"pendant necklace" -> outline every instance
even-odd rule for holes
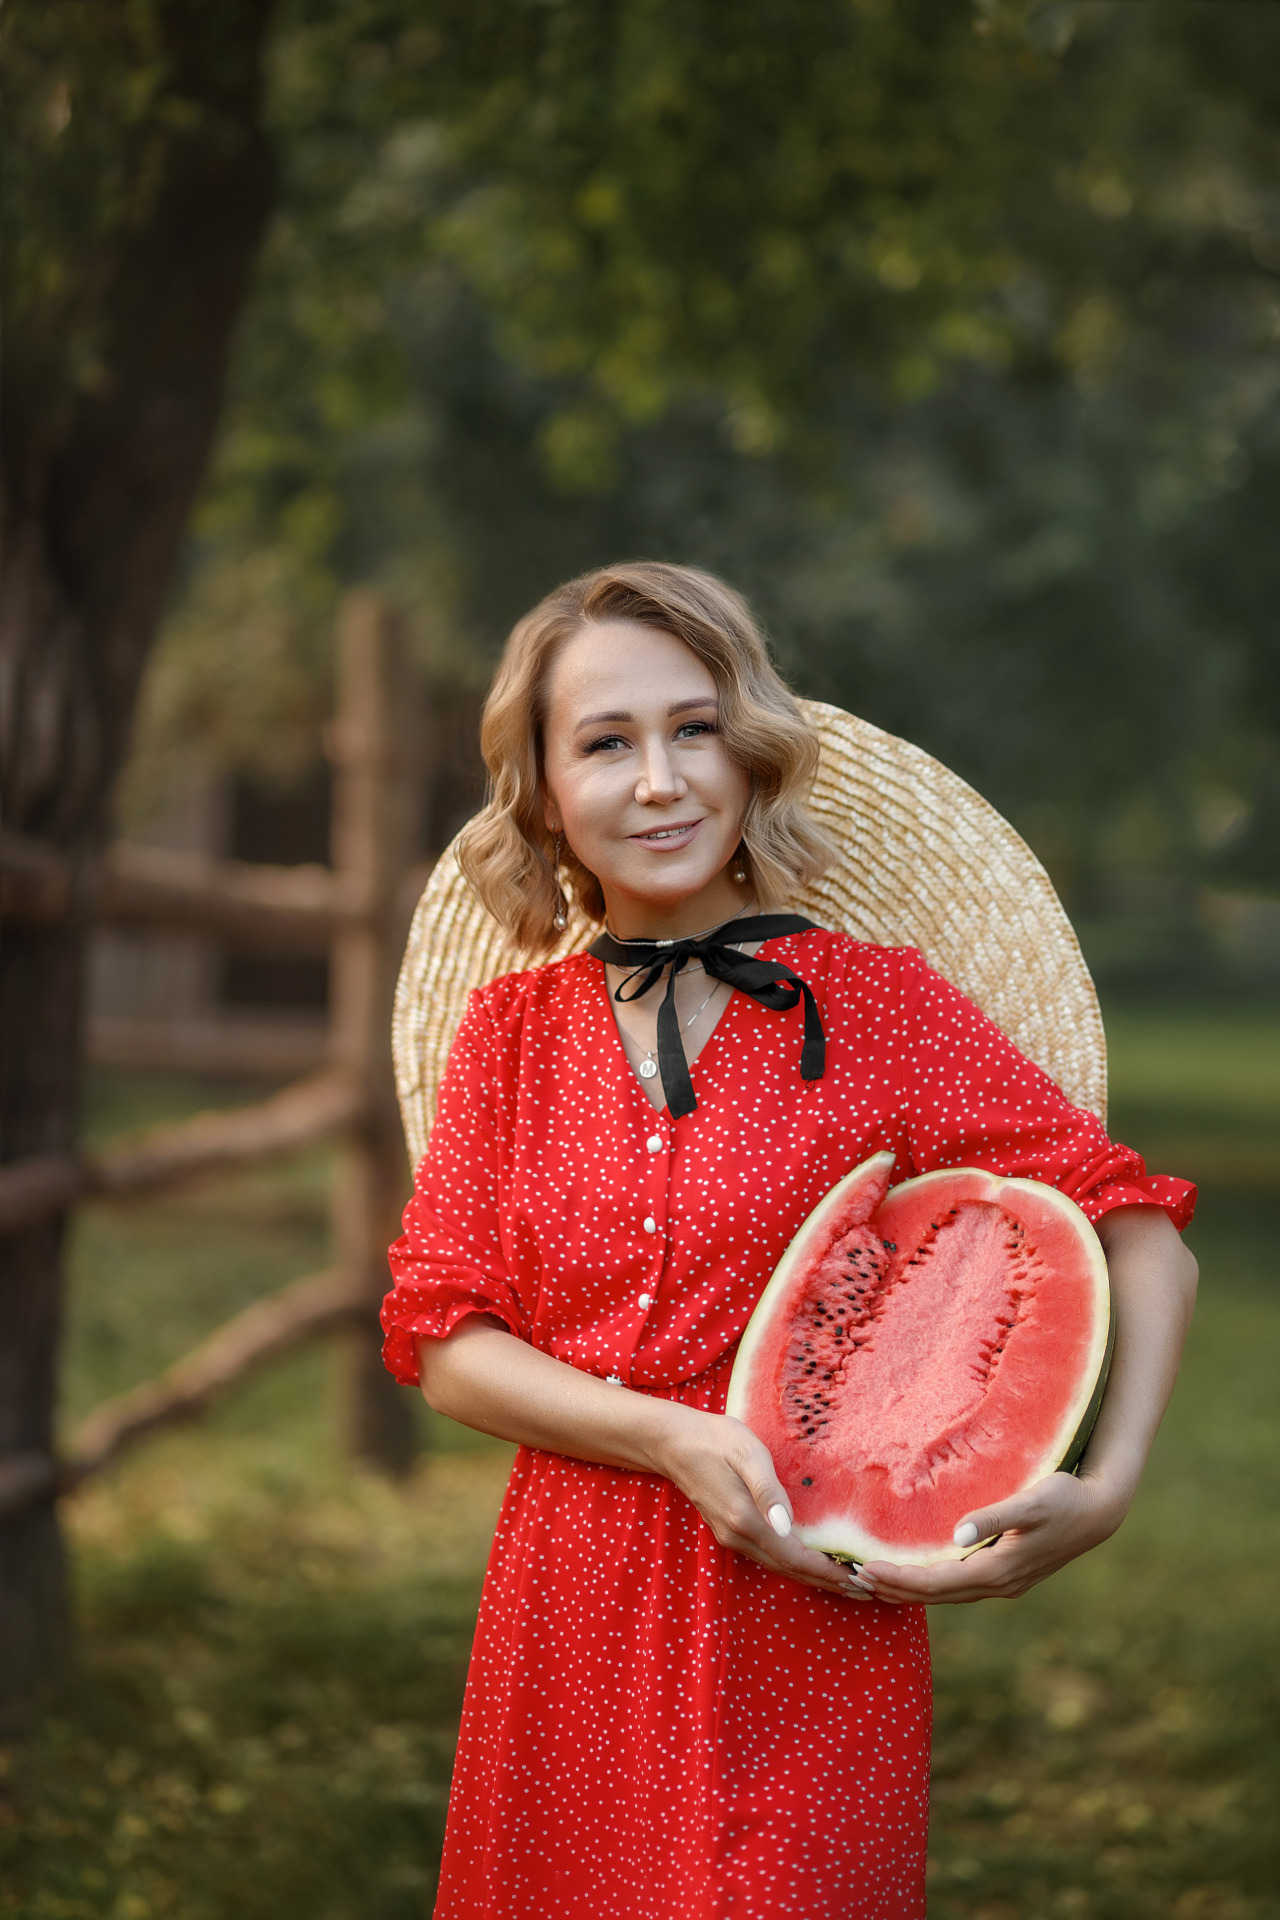
[[[641,1079],[650,1080],[658,1074],[659,1068],[654,1049],[645,1049],[645,1058],[638,1064],[637,1071]],[[711,1002],[722,983],[717,980],[713,986],[711,992],[692,1015],[681,1024],[687,1031]],[[639,1041],[632,1041],[632,1044],[639,1048]]]
[[[647,1081],[658,1075],[659,1067],[656,1057],[656,1049],[643,1049],[645,1057],[638,1065],[636,1070],[641,1078]],[[717,979],[707,997],[689,1018],[681,1023],[685,1030],[692,1026],[709,1004],[722,983]],[[746,914],[755,905],[752,901],[731,916],[729,921],[717,924],[721,926],[727,925]],[[667,941],[660,940],[651,943],[658,946],[676,944],[674,939]],[[705,933],[714,932],[715,928],[705,930],[703,935],[690,936],[694,938],[705,937]],[[631,1044],[640,1050],[640,1042],[631,1039]],[[627,941],[614,936],[620,945],[627,945]],[[638,941],[634,944],[648,944]]]

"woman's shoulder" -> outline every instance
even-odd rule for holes
[[[503,975],[472,990],[468,1004],[500,1031],[519,1030],[530,1018],[537,1019],[562,1008],[580,996],[600,969],[600,962],[583,952]]]

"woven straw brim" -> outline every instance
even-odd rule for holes
[[[919,748],[823,702],[801,702],[821,741],[820,766],[808,808],[842,848],[842,857],[827,874],[798,893],[791,905],[819,924],[882,945],[919,947],[932,966],[980,1006],[1017,1046],[1048,1073],[1072,1102],[1106,1118],[1106,1045],[1096,993],[1071,925],[1041,864],[1008,822],[959,777]],[[447,1056],[471,989],[531,963],[474,899],[450,847],[437,863],[416,910],[396,994],[393,1039],[397,1084],[408,1146],[415,1165],[425,1149]],[[587,947],[598,928],[577,915],[548,959],[562,957]]]

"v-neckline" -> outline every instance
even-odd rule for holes
[[[660,1108],[650,1100],[627,1053],[621,1030],[612,1006],[606,964],[597,960],[599,1004],[623,1072],[634,1097],[643,1101],[646,1110],[655,1117],[673,1119],[667,1099]],[[727,1023],[736,1017],[736,1002],[748,997],[736,989],[731,989],[729,1001],[696,1057],[688,1066],[691,1079],[698,1073]],[[756,947],[757,957],[774,942],[764,939]]]

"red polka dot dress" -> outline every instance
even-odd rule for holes
[[[473,994],[450,1057],[431,1143],[391,1259],[395,1282],[383,1308],[387,1364],[402,1382],[417,1381],[417,1341],[441,1336],[475,1310],[500,1317],[518,1337],[576,1367],[636,1390],[721,1412],[737,1340],[779,1256],[815,1203],[855,1164],[885,1147],[896,1152],[895,1181],[944,1165],[973,1164],[1055,1183],[1095,1219],[1118,1204],[1161,1204],[1183,1225],[1195,1196],[1183,1182],[1147,1177],[1141,1160],[1074,1106],[914,950],[882,949],[816,930],[765,943],[813,986],[828,1040],[825,1078],[799,1077],[803,1008],[779,1015],[736,993],[692,1067],[697,1110],[679,1119],[655,1111],[635,1079],[614,1026],[602,962],[585,954],[497,981]],[[684,1495],[661,1477],[520,1449],[492,1548],[470,1669],[435,1916],[440,1920],[910,1920],[923,1916],[931,1685],[924,1609],[843,1601],[796,1584],[720,1546]]]

